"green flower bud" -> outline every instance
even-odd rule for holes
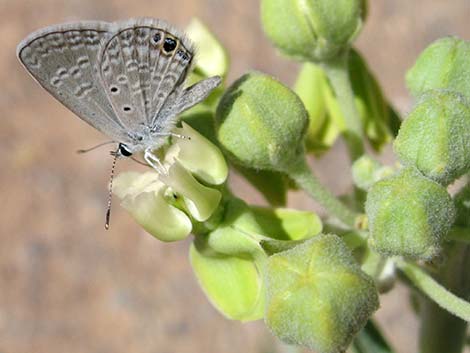
[[[389,256],[399,255],[412,258],[427,260],[436,255],[440,248],[441,241],[448,231],[452,224],[455,212],[451,198],[444,187],[425,177],[413,168],[405,168],[393,176],[378,182],[369,190],[366,203],[366,212],[369,218],[370,244],[381,254]]]
[[[447,37],[438,40],[433,43],[423,51],[412,68],[407,72],[406,79],[407,85],[412,94],[416,97],[431,89],[445,89],[454,90],[466,96],[470,96],[470,42],[465,41],[455,37]]]
[[[121,174],[115,178],[114,183],[113,191],[122,201],[122,206],[129,211],[132,217],[149,233],[160,240],[169,242],[184,239],[189,235],[192,229],[192,225],[188,216],[176,207],[170,205],[165,198],[166,186],[158,180],[158,175],[153,172],[141,173],[130,172]]]
[[[269,328],[284,342],[305,346],[320,353],[344,352],[357,332],[364,326],[371,315],[379,306],[377,293],[372,279],[360,270],[349,250],[337,236],[331,234],[318,236],[290,250],[271,256],[268,260],[266,271],[267,298],[265,320]]]
[[[353,163],[352,170],[353,180],[355,185],[360,188],[364,190],[368,190],[373,184],[382,179],[393,174],[393,168],[386,166],[384,166],[380,163],[374,159],[366,155],[364,155],[358,159]]]
[[[432,90],[424,94],[403,124],[394,145],[395,151],[404,164],[414,166],[428,177],[446,186],[470,169],[470,107],[464,97],[456,92]]]
[[[218,140],[235,162],[249,168],[278,171],[285,172],[294,163],[303,157],[303,137],[308,121],[307,112],[298,96],[278,81],[266,75],[259,73],[251,73],[243,76],[230,87],[223,96],[217,109],[216,118],[216,124]]]
[[[336,56],[339,52],[348,48],[362,28],[365,5],[364,0],[339,0],[335,1],[323,0],[261,0],[261,14],[264,31],[273,43],[286,55],[309,61],[324,61]]]

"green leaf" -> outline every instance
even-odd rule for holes
[[[337,126],[328,118],[325,99],[325,90],[329,89],[326,77],[322,70],[318,65],[311,63],[304,63],[299,73],[293,90],[297,93],[304,104],[309,116],[309,123],[305,138],[305,143],[307,151],[319,155],[329,149],[336,140],[340,132]]]
[[[195,44],[196,48],[195,67],[190,73],[185,84],[189,86],[203,79],[217,75],[225,79],[229,66],[229,58],[226,50],[217,39],[215,35],[198,19],[194,18],[189,25],[186,30],[190,38]],[[214,110],[224,90],[224,85],[221,84],[211,92],[211,94],[201,103],[187,111],[184,115],[194,112],[198,112],[203,107]]]
[[[303,102],[309,114],[309,127],[306,134],[306,147],[308,151],[318,155],[327,150],[332,146],[340,134],[346,130],[344,117],[336,97],[323,71],[320,66],[312,63],[305,63],[299,73],[294,89]],[[392,141],[393,137],[398,133],[401,121],[397,113],[386,99],[375,77],[358,51],[352,48],[348,60],[348,71],[355,99],[355,103],[361,117],[364,132],[374,149],[380,151],[383,146]]]
[[[210,234],[209,238],[212,243],[212,237],[223,228],[229,227],[244,234],[253,240],[258,248],[260,241],[273,239],[282,240],[298,240],[307,238],[319,234],[322,228],[322,223],[318,215],[313,212],[282,208],[273,208],[253,206],[248,206],[244,201],[234,198],[227,201],[225,205],[225,215],[222,223],[216,231]],[[220,242],[225,247],[232,241],[238,238],[229,236],[227,239]],[[234,254],[231,252],[226,252],[214,244],[210,245],[218,251],[228,254]]]
[[[302,211],[284,208],[272,208],[252,206],[251,209],[252,210],[256,221],[262,229],[264,234],[265,234],[272,238],[282,240],[300,240],[319,234],[322,230],[322,223],[320,217],[315,213],[308,211]]]
[[[229,58],[226,50],[211,31],[207,27],[203,22],[196,18],[194,18],[186,29],[186,32],[191,40],[195,43],[197,49],[195,61],[196,63],[195,71],[201,73],[206,77],[217,76],[225,77],[228,71],[229,63]]]
[[[257,320],[263,317],[264,297],[264,289],[262,276],[258,268],[252,259],[225,255],[213,252],[201,250],[193,243],[190,249],[190,261],[199,283],[212,304],[225,316],[230,319],[245,321]]]
[[[391,141],[393,136],[390,128],[391,124],[392,113],[390,105],[385,98],[383,93],[376,79],[368,67],[364,59],[357,50],[351,50],[349,58],[349,63],[348,68],[353,90],[356,97],[356,104],[363,120],[363,124],[365,133],[374,149],[380,151],[383,146]],[[395,120],[392,124],[396,124]]]
[[[364,132],[374,149],[380,151],[383,146],[390,142],[395,134],[400,123],[398,116],[386,99],[375,77],[368,67],[365,61],[357,50],[351,49],[348,61],[348,70],[351,83],[355,98],[355,103],[361,118]],[[338,102],[330,87],[325,90],[325,95],[328,113],[342,133],[345,129],[344,118]]]

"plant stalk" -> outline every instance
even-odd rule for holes
[[[348,69],[348,63],[349,51],[344,51],[343,53],[332,59],[321,64],[330,82],[344,117],[346,127],[346,131],[342,132],[347,144],[351,160],[354,161],[364,154],[363,132],[362,121],[356,106]]]
[[[354,212],[347,207],[339,200],[327,189],[323,186],[312,172],[307,163],[304,157],[300,157],[298,162],[291,165],[289,170],[284,171],[291,178],[316,201],[320,204],[328,211],[330,215],[338,219],[346,225],[352,228],[356,228],[358,221],[361,217],[361,215]]]
[[[453,315],[439,306],[435,302],[423,297],[421,301],[420,312],[421,325],[420,332],[420,353],[462,353],[465,345],[467,326],[467,322]],[[440,268],[436,278],[447,288],[452,292],[462,298],[467,298],[470,294],[470,259],[470,246],[457,242],[453,242],[447,246],[444,253],[447,259],[446,264]]]

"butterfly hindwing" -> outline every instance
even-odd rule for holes
[[[99,68],[102,81],[114,110],[127,129],[134,131],[139,130],[143,125],[149,128],[154,127],[164,103],[176,99],[182,90],[184,80],[190,67],[193,54],[193,48],[189,41],[176,30],[162,20],[143,18],[116,23],[116,28],[113,33],[102,46],[99,56]]]

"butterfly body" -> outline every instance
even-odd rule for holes
[[[124,156],[143,151],[146,161],[154,167],[156,158],[151,151],[161,146],[175,125],[179,114],[205,99],[220,82],[220,77],[212,77],[201,81],[188,88],[184,86],[186,78],[192,67],[195,51],[193,45],[186,36],[162,20],[147,18],[137,18],[113,23],[97,21],[84,21],[47,27],[31,34],[18,45],[17,56],[28,71],[46,90],[83,120],[115,141],[119,143],[118,154]]]

